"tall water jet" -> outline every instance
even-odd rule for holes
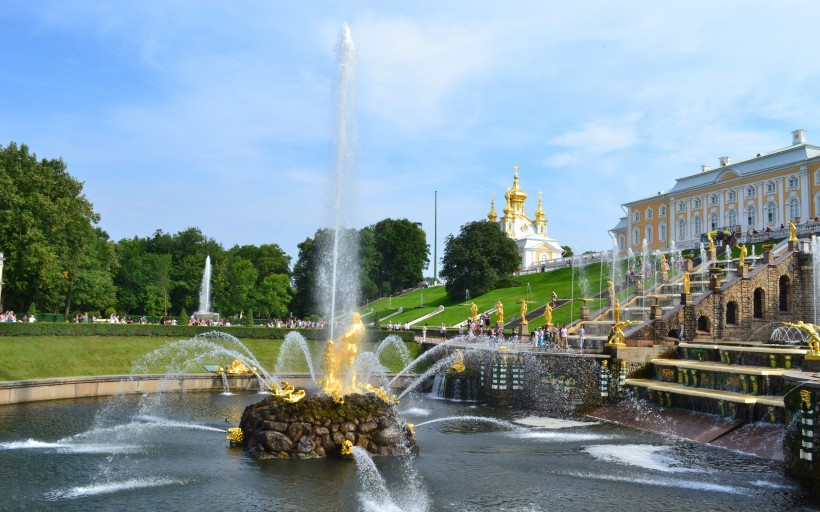
[[[211,262],[209,254],[206,258],[199,294],[199,306],[198,313],[207,313],[211,312],[210,294],[211,276]]]
[[[335,334],[342,326],[336,324],[337,318],[344,322],[350,316],[344,313],[353,310],[357,305],[359,293],[359,276],[358,239],[356,230],[352,228],[353,207],[355,203],[352,174],[356,151],[355,100],[355,50],[348,26],[345,22],[342,28],[336,50],[337,59],[336,78],[336,121],[337,125],[334,178],[331,204],[331,229],[320,248],[321,260],[317,277],[317,286],[324,315],[329,321],[330,339],[335,339]]]

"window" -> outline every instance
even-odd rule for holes
[[[666,207],[667,206],[663,205],[659,207],[659,217],[666,217]]]
[[[639,245],[639,241],[640,233],[638,228],[633,229],[632,238],[632,245],[634,246]]]
[[[653,218],[653,210],[650,208],[649,207],[646,211],[645,216],[646,214],[646,219],[648,220]]]
[[[755,207],[750,205],[747,209],[746,212],[747,225],[750,226],[755,227],[757,224],[756,210]]]
[[[696,216],[693,220],[692,223],[693,227],[692,229],[693,237],[699,235],[703,232],[702,227],[702,220],[700,216]]]
[[[767,224],[772,225],[776,224],[778,220],[777,215],[777,205],[773,202],[768,202],[764,209],[764,213]]]
[[[756,194],[756,188],[753,186],[751,186],[746,189],[746,197],[754,197]]]
[[[729,190],[727,193],[727,200],[730,201],[735,201],[736,199],[736,191],[734,190]]]
[[[666,224],[662,222],[659,226],[658,241],[661,242],[665,242],[666,240]]]
[[[718,203],[718,198],[717,194],[712,194],[710,197],[710,205],[717,205]]]
[[[698,209],[702,207],[702,202],[700,198],[696,198],[694,201],[694,203],[693,207],[696,209]]]
[[[686,236],[686,225],[684,220],[682,219],[681,218],[678,222],[678,234],[677,238],[680,242],[680,240],[685,240]]]
[[[651,225],[647,225],[646,227],[645,225],[645,239],[648,244],[653,242],[653,229]]]
[[[635,211],[633,215],[633,220],[634,222],[638,222],[640,219],[640,215],[638,211]]]
[[[799,183],[799,180],[797,176],[790,176],[788,179],[788,185],[787,185],[789,190],[793,190],[797,188]]]
[[[796,198],[791,198],[788,203],[788,220],[792,221],[796,221],[797,218],[800,217],[800,201]]]
[[[770,181],[766,183],[766,193],[769,194],[774,194],[776,190],[776,186],[774,181]]]
[[[618,238],[618,247],[620,251],[623,251],[625,247],[625,239],[624,235],[619,235]]]
[[[710,219],[709,223],[710,227],[709,230],[712,231],[718,229],[719,223],[719,217],[717,213],[713,213],[710,215]]]
[[[686,205],[684,201],[680,201],[678,204],[677,209],[678,212],[684,212],[686,209]]]
[[[730,209],[727,213],[726,217],[727,221],[726,223],[728,227],[736,226],[738,224],[737,217],[737,213],[734,209]]]

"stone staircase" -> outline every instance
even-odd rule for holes
[[[637,396],[663,407],[685,409],[713,414],[750,423],[754,422],[785,423],[785,416],[783,392],[783,374],[797,370],[808,350],[790,346],[766,344],[760,342],[732,343],[692,343],[680,343],[678,350],[679,359],[661,358],[651,360],[651,378],[631,378],[626,380],[626,385],[633,389]]]

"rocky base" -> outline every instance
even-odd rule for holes
[[[418,448],[412,431],[396,414],[394,408],[373,394],[353,394],[345,396],[345,402],[337,405],[329,395],[315,395],[307,397],[296,403],[289,403],[273,396],[246,407],[239,425],[244,435],[243,448],[256,459],[291,458],[299,459],[332,456],[341,457],[342,444],[347,440],[375,455],[402,455],[410,451],[417,452]]]

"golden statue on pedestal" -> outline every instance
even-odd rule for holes
[[[526,315],[528,308],[526,301],[523,297],[519,302],[520,304],[521,324],[524,325],[528,325],[528,322],[526,318]]]
[[[620,306],[619,300],[615,299],[615,304],[613,307],[613,319],[615,323],[618,323],[620,320],[621,307]]]
[[[809,323],[805,323],[801,320],[796,323],[783,322],[784,325],[797,328],[809,335],[808,346],[811,352],[811,359],[820,358],[820,326]],[[808,354],[806,357],[809,358]]]
[[[463,358],[463,355],[460,349],[455,349],[456,357],[450,366],[448,370],[457,373],[463,373],[466,369]]]
[[[792,221],[788,221],[789,229],[789,241],[792,242],[797,241],[797,229],[795,225]]]
[[[714,241],[710,232],[707,232],[706,237],[707,235],[708,245],[708,250],[711,252],[715,251]]]
[[[250,374],[255,373],[256,369],[252,369],[248,367],[240,360],[236,358],[225,370],[225,374]]]
[[[691,285],[689,272],[684,272],[682,281],[683,283],[682,289],[682,293],[686,294],[690,294],[690,287]]]
[[[495,304],[496,310],[496,320],[499,325],[503,325],[504,323],[504,313],[503,304],[500,300]]]
[[[746,245],[738,245],[739,251],[740,249],[739,257],[739,261],[738,266],[741,267],[745,267],[745,259],[747,255],[747,249]]]
[[[545,307],[544,317],[545,321],[545,325],[549,327],[550,326],[552,325],[552,321],[553,309],[549,303],[547,303]]]
[[[616,322],[612,327],[610,335],[609,340],[606,345],[609,346],[625,346],[625,338],[622,329],[630,324],[641,323],[637,321],[632,321],[626,320],[624,321]]]
[[[335,340],[329,340],[326,345],[322,360],[322,365],[324,374],[322,386],[325,394],[331,394],[335,391],[341,394],[348,392],[354,392],[358,390],[358,385],[356,381],[356,375],[353,365],[359,349],[360,344],[365,334],[365,329],[359,313],[353,311],[351,325],[344,334]],[[345,379],[349,379],[346,384]]]
[[[471,317],[473,323],[476,323],[478,320],[478,308],[475,302],[471,302],[471,308],[470,319]]]

